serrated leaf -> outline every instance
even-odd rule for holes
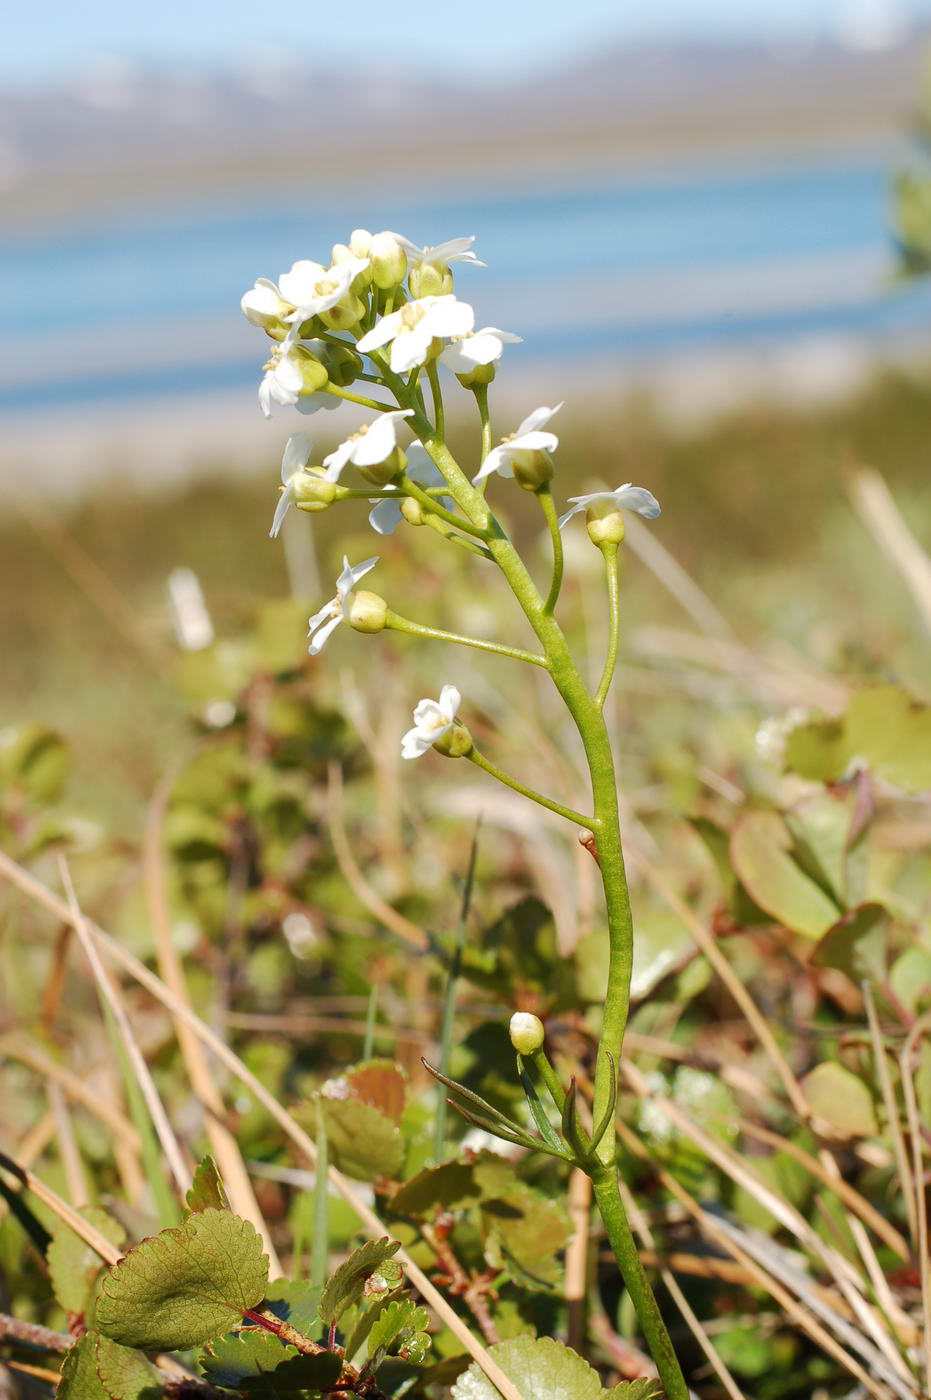
[[[213,1158],[208,1153],[196,1167],[191,1186],[186,1195],[188,1210],[193,1214],[211,1208],[228,1211],[230,1207],[228,1199]]]
[[[373,1182],[385,1177],[393,1179],[400,1171],[404,1153],[403,1138],[396,1124],[368,1104],[350,1098],[342,1099],[320,1096],[317,1102],[324,1119],[330,1156],[333,1163],[341,1172],[357,1180]]]
[[[162,1400],[164,1395],[163,1376],[153,1364],[139,1351],[121,1346],[102,1335],[96,1338],[96,1363],[98,1376],[110,1400]]]
[[[604,1393],[604,1400],[662,1400],[663,1391],[659,1382],[653,1379],[644,1378],[633,1381],[621,1382]]]
[[[96,1365],[96,1334],[88,1332],[73,1345],[66,1354],[61,1369],[59,1382],[56,1391],[56,1400],[110,1400],[98,1376]]]
[[[260,1238],[251,1223],[223,1211],[211,1209],[191,1217],[179,1227],[167,1229],[137,1245],[103,1277],[97,1309],[98,1330],[121,1344],[152,1351],[183,1349],[203,1343],[235,1326],[247,1311],[261,1303],[268,1282],[268,1264]]]
[[[752,810],[745,813],[735,824],[731,837],[731,856],[735,871],[756,904],[787,928],[811,938],[820,938],[839,918],[841,910],[801,868],[791,854],[791,835],[777,812]]]
[[[454,1159],[420,1170],[391,1197],[391,1208],[396,1214],[418,1218],[432,1217],[438,1211],[463,1209],[484,1199],[505,1194],[513,1181],[513,1171],[509,1163],[494,1153],[482,1152],[472,1161]]]
[[[97,1279],[103,1267],[100,1256],[66,1224],[56,1218],[52,1227],[53,1238],[46,1255],[54,1294],[58,1302],[68,1313],[82,1314],[86,1312],[93,1296]],[[81,1208],[80,1214],[115,1246],[121,1247],[126,1239],[124,1228],[102,1208],[95,1206]]]
[[[834,1136],[843,1140],[875,1134],[878,1129],[870,1090],[857,1076],[836,1061],[826,1061],[816,1067],[801,1082],[803,1093],[814,1115],[826,1124]]]
[[[489,1352],[505,1374],[516,1386],[525,1400],[605,1400],[599,1376],[583,1358],[566,1346],[552,1338],[536,1338],[524,1336],[500,1342],[489,1348]],[[474,1362],[452,1387],[450,1400],[500,1400],[498,1391]],[[614,1400],[620,1400],[616,1389],[610,1393]]]
[[[550,1288],[557,1282],[561,1272],[559,1253],[566,1245],[573,1229],[569,1216],[560,1203],[527,1186],[517,1182],[507,1194],[482,1203],[481,1214],[485,1254],[490,1266],[495,1269],[505,1269],[516,1283],[529,1288]]]
[[[320,1317],[327,1326],[331,1325],[339,1319],[347,1309],[361,1300],[365,1293],[368,1281],[373,1278],[384,1281],[385,1287],[378,1291],[387,1292],[400,1281],[400,1266],[392,1261],[401,1244],[384,1237],[379,1240],[369,1241],[351,1254],[337,1269],[325,1285],[319,1307]]]
[[[292,1345],[284,1343],[270,1332],[257,1328],[249,1328],[212,1341],[200,1355],[198,1360],[206,1379],[213,1385],[234,1390],[245,1394],[286,1396],[307,1390],[327,1390],[339,1378],[342,1368],[342,1359],[334,1353],[326,1351],[309,1355],[302,1353]]]
[[[389,1304],[403,1297],[405,1292],[403,1285],[377,1299],[368,1307],[363,1310],[352,1321],[352,1329],[346,1342],[344,1353],[348,1361],[352,1360],[365,1342],[375,1321]],[[344,1314],[344,1326],[348,1315]]]
[[[886,952],[891,922],[887,912],[880,904],[868,903],[851,910],[830,928],[811,953],[812,965],[842,970],[859,985],[863,981],[882,981],[886,974]]]
[[[398,1065],[388,1060],[370,1060],[352,1067],[336,1078],[328,1081],[323,1091],[323,1096],[328,1099],[349,1098],[365,1104],[376,1110],[396,1125],[400,1125],[407,1098],[407,1075]]]
[[[429,1321],[426,1310],[409,1299],[403,1299],[389,1304],[376,1319],[369,1333],[368,1342],[369,1365],[376,1371],[385,1356],[392,1352],[416,1363],[421,1362],[429,1350],[430,1340],[426,1330]]]

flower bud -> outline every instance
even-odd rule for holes
[[[469,754],[474,746],[471,734],[465,725],[456,720],[444,734],[434,742],[433,746],[435,750],[445,756],[453,758],[463,757]]]
[[[355,229],[349,237],[349,249],[353,256],[360,258],[369,258],[371,253],[372,235],[366,229]]]
[[[335,266],[353,260],[358,256],[353,252],[352,248],[344,244],[338,243],[332,246],[331,259],[331,265]],[[352,289],[357,292],[363,292],[370,284],[372,279],[371,268],[367,267],[356,275],[351,284]]]
[[[378,595],[367,590],[357,590],[352,595],[348,619],[353,629],[367,633],[375,633],[383,630],[386,624],[388,610],[386,601]]]
[[[328,328],[335,331],[351,329],[358,324],[364,314],[365,308],[358,296],[351,289],[344,298],[334,306],[327,310],[319,313],[319,320]]]
[[[410,271],[409,284],[412,297],[416,299],[432,295],[445,295],[453,292],[453,274],[448,266],[442,267],[428,262],[424,262]]]
[[[263,278],[241,298],[241,308],[247,320],[252,324],[264,329],[276,339],[284,339],[289,327],[284,324],[284,319],[294,308],[282,298],[274,284]]]
[[[316,351],[326,368],[331,382],[340,387],[346,387],[352,383],[363,370],[362,358],[348,346],[337,345],[330,342],[320,342],[323,349]]]
[[[541,450],[521,450],[511,454],[511,462],[515,479],[522,488],[529,491],[537,491],[553,478],[553,464],[548,454]]]
[[[291,479],[294,502],[298,509],[313,513],[324,510],[346,491],[335,483],[327,480],[324,467],[309,467],[295,474]]]
[[[372,239],[369,253],[373,282],[380,289],[387,290],[398,286],[403,280],[407,270],[407,257],[405,251],[392,234],[386,232],[375,235]]]
[[[517,1012],[512,1015],[509,1025],[509,1034],[512,1045],[518,1053],[525,1056],[534,1054],[544,1045],[545,1033],[542,1021],[533,1013]]]
[[[469,373],[455,375],[457,379],[464,388],[471,389],[478,386],[487,385],[494,381],[497,365],[493,362],[483,365],[476,365]]]
[[[428,517],[427,512],[421,502],[412,497],[407,497],[401,503],[400,508],[402,516],[412,525],[423,526],[428,518],[436,519],[436,516]]]
[[[622,510],[609,501],[599,501],[589,506],[586,511],[586,520],[589,537],[597,545],[608,543],[618,545],[625,539],[625,524]]]
[[[320,359],[302,346],[298,345],[291,350],[289,357],[294,365],[301,371],[303,386],[300,391],[301,396],[308,395],[322,390],[328,382],[328,373]]]
[[[405,469],[407,464],[407,459],[402,449],[396,446],[382,462],[358,468],[362,475],[368,480],[379,487],[387,485]]]

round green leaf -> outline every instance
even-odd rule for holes
[[[878,1130],[871,1093],[865,1084],[853,1073],[837,1062],[828,1061],[819,1065],[802,1080],[802,1089],[813,1114],[827,1125],[834,1136],[844,1140],[876,1134]]]
[[[56,1220],[53,1229],[53,1238],[46,1255],[54,1294],[61,1306],[69,1313],[85,1313],[91,1301],[95,1284],[102,1267],[100,1256],[65,1223]],[[121,1247],[126,1239],[123,1227],[101,1207],[89,1206],[81,1209],[80,1214],[115,1246]]]
[[[247,1311],[262,1301],[268,1280],[268,1261],[257,1233],[250,1223],[224,1211],[211,1209],[193,1216],[181,1226],[144,1240],[104,1275],[97,1310],[98,1329],[117,1343],[149,1351],[183,1349],[206,1341],[234,1327]]]
[[[812,938],[818,938],[838,920],[840,909],[801,868],[792,857],[790,835],[781,817],[776,812],[752,810],[744,814],[735,825],[731,839],[731,859],[742,884],[757,904],[785,927]]]
[[[638,1381],[617,1386],[605,1393],[595,1370],[574,1351],[552,1338],[536,1338],[524,1336],[497,1343],[488,1350],[508,1378],[517,1386],[525,1400],[654,1400],[661,1392],[654,1380]],[[500,1400],[497,1390],[474,1362],[452,1387],[450,1400]]]
[[[395,1178],[401,1169],[404,1150],[402,1135],[394,1122],[368,1104],[352,1098],[330,1098],[322,1094],[317,1101],[323,1114],[329,1149],[334,1166],[347,1175],[361,1181],[376,1181],[383,1177]]]

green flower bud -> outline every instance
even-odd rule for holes
[[[335,345],[331,342],[321,342],[322,348],[318,353],[327,370],[331,382],[340,387],[346,387],[354,382],[363,369],[363,359],[348,346]]]
[[[354,629],[366,633],[375,633],[383,630],[386,624],[388,609],[386,601],[378,595],[367,590],[359,590],[352,593],[348,620]]]
[[[540,450],[521,450],[511,454],[511,463],[515,479],[522,488],[529,491],[536,491],[551,480],[553,476],[553,464],[547,452]]]
[[[350,290],[347,296],[330,309],[320,313],[319,320],[328,328],[335,331],[351,329],[358,324],[364,314],[365,308],[361,300]]]
[[[436,516],[429,516],[421,502],[411,497],[407,497],[401,503],[400,508],[402,516],[411,524],[417,526],[423,526],[428,519],[436,519]]]
[[[358,256],[368,257],[368,253],[360,255],[355,254],[350,246],[340,243],[333,245],[331,261],[333,266],[352,260]],[[370,285],[372,278],[371,266],[358,273],[351,284],[353,291],[362,292]]]
[[[517,1012],[512,1015],[509,1025],[509,1034],[512,1045],[518,1053],[524,1056],[532,1055],[543,1047],[545,1036],[544,1026],[539,1017],[531,1013]]]
[[[494,380],[496,372],[496,365],[494,361],[487,364],[475,366],[469,373],[456,375],[457,379],[464,388],[470,389],[478,386],[490,384]]]
[[[471,733],[465,725],[456,720],[442,736],[434,742],[433,748],[442,755],[454,758],[464,757],[470,753],[474,745]]]
[[[625,539],[625,524],[622,510],[609,501],[599,501],[589,506],[586,511],[586,520],[589,537],[597,546],[606,543],[619,544]]]
[[[449,267],[438,266],[428,262],[424,262],[411,270],[408,281],[412,297],[416,299],[432,295],[446,295],[453,291],[453,276]]]
[[[340,488],[336,483],[327,481],[324,467],[309,467],[293,475],[291,480],[294,502],[298,509],[313,513],[326,509],[342,495],[348,494],[345,488]]]
[[[402,449],[395,447],[387,457],[380,463],[358,467],[358,469],[367,480],[380,487],[387,485],[406,469],[407,459]]]
[[[370,252],[372,279],[375,285],[381,289],[386,290],[396,287],[402,282],[407,270],[407,254],[392,234],[385,232],[376,235],[371,239]]]
[[[308,395],[319,391],[325,388],[329,378],[326,368],[319,358],[303,346],[297,345],[290,351],[290,359],[301,371],[303,386],[300,391],[301,395]]]

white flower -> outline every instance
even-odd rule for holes
[[[425,263],[438,268],[445,268],[456,262],[465,262],[480,267],[486,266],[469,250],[476,239],[472,236],[450,240],[434,247],[426,246],[421,248],[402,235],[396,233],[392,235],[402,247],[407,255],[409,266],[418,267]]]
[[[397,311],[382,318],[375,327],[358,341],[357,348],[363,354],[391,342],[390,366],[393,373],[404,373],[425,362],[434,338],[452,338],[466,335],[473,329],[474,313],[472,307],[448,294],[440,296],[429,296],[407,303]]]
[[[368,265],[368,259],[350,258],[327,269],[320,264],[307,260],[295,261],[290,271],[280,277],[278,287],[280,296],[295,308],[283,319],[296,325],[335,306],[347,293],[352,282]]]
[[[425,489],[444,484],[444,479],[421,443],[414,442],[405,450],[408,462],[406,473],[412,480]],[[381,499],[369,514],[369,524],[381,535],[393,534],[402,519],[401,499]],[[454,505],[453,499],[444,496],[438,499],[450,511]]]
[[[245,293],[241,299],[241,308],[245,316],[251,323],[264,329],[284,320],[293,309],[293,305],[282,298],[276,285],[267,278],[259,278],[253,288]]]
[[[397,429],[401,421],[413,413],[412,409],[383,413],[374,423],[364,426],[342,443],[324,459],[327,481],[337,481],[342,471],[350,462],[359,467],[374,467],[385,461],[397,447]]]
[[[460,692],[453,685],[444,685],[438,702],[428,698],[420,700],[413,713],[414,727],[402,737],[401,758],[412,759],[421,756],[449,731],[455,721],[461,699]]]
[[[336,583],[336,596],[309,619],[309,634],[312,639],[308,650],[311,655],[317,655],[322,649],[330,635],[339,623],[348,620],[354,588],[361,578],[377,564],[379,557],[374,556],[352,567],[344,555],[344,567]]]
[[[522,343],[522,337],[491,327],[485,327],[452,341],[440,355],[440,362],[454,373],[460,375],[467,375],[477,367],[494,363],[502,356],[504,343]]]
[[[339,406],[338,398],[323,392],[306,392],[307,386],[304,370],[301,365],[302,346],[287,342],[274,349],[257,393],[261,409],[266,418],[271,418],[273,405],[295,407],[303,414],[310,414],[322,409],[332,410]]]
[[[560,517],[558,523],[560,528],[573,516],[594,504],[603,502],[612,503],[616,509],[633,511],[649,519],[657,518],[661,512],[661,508],[657,500],[649,490],[626,483],[612,491],[596,492],[568,499],[572,508]]]
[[[496,471],[503,477],[511,478],[514,474],[513,459],[522,452],[553,451],[558,445],[558,439],[553,433],[540,431],[562,406],[562,402],[553,408],[543,407],[537,409],[521,422],[516,432],[491,451],[485,459],[478,473],[473,479],[473,485]]]
[[[281,461],[281,481],[284,488],[277,505],[269,534],[272,539],[278,536],[281,526],[294,497],[294,480],[305,468],[310,456],[312,443],[308,434],[302,432],[292,435],[288,441]]]

